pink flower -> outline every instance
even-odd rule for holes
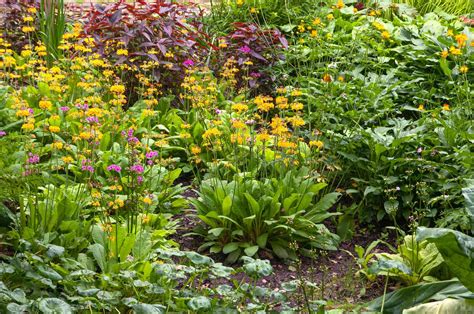
[[[0,130],[0,137],[2,137],[6,135],[8,133],[4,132],[6,131]]]
[[[113,164],[107,167],[108,172],[109,171],[114,171],[118,173],[122,172],[121,171],[121,167],[119,165]]]
[[[28,153],[29,158],[27,159],[27,163],[30,164],[35,164],[39,163],[40,159],[41,158],[37,155],[30,153]]]
[[[183,64],[185,67],[190,67],[194,66],[194,61],[190,60],[192,59],[188,59],[184,61]]]
[[[249,46],[246,45],[238,49],[240,50],[240,51],[247,54],[251,52],[251,50]]]
[[[130,171],[137,173],[137,174],[142,173],[143,173],[144,169],[145,168],[141,165],[139,164],[135,164],[137,165],[134,165],[130,167]]]

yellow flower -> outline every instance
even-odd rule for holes
[[[316,30],[312,30],[310,36],[314,38],[318,36],[318,31]]]
[[[260,142],[265,142],[269,140],[270,139],[270,135],[268,133],[265,132],[257,134],[257,140],[262,141]]]
[[[298,116],[295,116],[293,117],[288,118],[288,120],[294,128],[299,127],[305,125],[305,120]]]
[[[232,126],[237,129],[245,129],[246,127],[245,123],[239,120],[235,120],[232,122]]]
[[[218,136],[222,135],[221,131],[220,131],[216,128],[212,128],[207,130],[206,130],[203,135],[202,134],[203,139],[207,140],[213,136],[219,137]]]
[[[425,110],[424,106],[425,105],[421,104],[418,106],[418,110],[423,111]]]
[[[27,49],[26,50],[22,50],[21,53],[21,55],[23,58],[27,58],[31,56],[33,52],[31,50]]]
[[[155,115],[155,111],[153,110],[148,109],[144,109],[143,111],[142,109],[142,117],[151,117]]]
[[[456,40],[458,44],[458,48],[459,47],[461,48],[465,46],[465,42],[466,42],[468,38],[466,34],[462,33],[463,34],[459,34],[455,36],[455,40]]]
[[[324,143],[322,141],[318,140],[313,140],[315,141],[310,141],[309,143],[310,147],[317,147],[318,149],[322,149],[324,147]]]
[[[191,127],[191,125],[186,123],[185,124],[181,124],[181,128],[186,129],[190,129]]]
[[[443,105],[442,109],[446,111],[450,111],[450,105],[446,103],[444,104]]]
[[[66,164],[69,164],[75,161],[74,160],[71,156],[64,156],[66,157],[62,157],[62,161]]]
[[[244,1],[245,0],[236,0],[236,4],[239,6],[243,5]]]
[[[55,142],[54,143],[53,141],[52,146],[54,149],[61,150],[63,147],[64,146],[62,142],[57,141]]]
[[[441,58],[446,59],[448,57],[449,53],[446,49],[442,51],[441,54]]]
[[[462,65],[459,70],[461,72],[459,73],[465,74],[467,73],[469,69],[466,65]]]
[[[35,28],[31,26],[23,26],[22,28],[22,32],[27,33],[34,32]]]
[[[49,110],[52,108],[52,104],[51,101],[43,100],[42,99],[39,103],[39,107],[44,110]]]
[[[386,40],[390,39],[391,36],[389,32],[387,31],[383,31],[381,34],[382,38]]]
[[[327,17],[328,20],[333,20],[334,19],[334,15],[332,14],[328,14]]]
[[[148,205],[151,205],[153,201],[152,200],[152,199],[148,197],[144,197],[143,200],[144,203]]]
[[[35,7],[29,7],[27,10],[27,12],[33,14],[37,13],[37,11]]]
[[[197,155],[201,153],[201,148],[198,146],[195,145],[191,147],[191,152],[193,155]]]
[[[248,110],[248,106],[244,104],[240,103],[238,103],[231,106],[232,110],[237,111],[235,112],[241,113]]]
[[[341,9],[345,6],[343,0],[338,0],[337,5],[336,3],[336,8]]]
[[[23,22],[33,22],[34,20],[35,19],[31,16],[24,16],[23,18]]]
[[[93,136],[90,133],[86,132],[81,132],[79,135],[80,138],[84,140],[87,140],[91,138]]]
[[[16,114],[17,117],[26,117],[30,115],[30,111],[25,109],[21,109],[17,111]]]
[[[299,102],[295,102],[291,104],[291,109],[295,111],[301,111],[304,107],[305,106],[301,103]]]
[[[118,49],[117,51],[117,55],[122,56],[128,56],[128,50],[126,49]]]
[[[312,23],[313,25],[317,25],[316,26],[321,24],[321,19],[318,17],[314,19]]]
[[[110,87],[110,91],[114,93],[120,94],[125,92],[125,86],[121,85],[114,85]]]
[[[60,132],[60,128],[57,126],[49,126],[49,131],[53,133],[57,133]]]
[[[447,36],[452,37],[454,36],[453,30],[452,29],[448,29],[447,34]]]
[[[22,129],[26,131],[30,131],[34,130],[34,126],[35,128],[34,124],[30,123],[26,123],[22,125]]]
[[[291,96],[296,97],[301,96],[302,94],[301,90],[297,89],[295,89],[291,92]]]
[[[460,49],[456,48],[453,46],[451,46],[449,50],[449,52],[453,55],[461,55],[462,53]]]

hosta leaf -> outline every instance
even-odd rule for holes
[[[265,248],[267,243],[268,235],[268,233],[263,233],[265,234],[261,234],[256,240],[257,243],[260,248]]]
[[[200,297],[195,297],[191,299],[188,303],[189,308],[192,310],[196,311],[209,309],[211,307],[211,303],[209,299],[207,297],[203,296],[198,296]]]
[[[62,300],[57,298],[44,298],[46,299],[41,299],[38,304],[38,307],[41,312],[45,314],[66,314],[73,313],[71,306],[69,304]]]
[[[259,248],[259,246],[252,246],[244,249],[244,253],[248,256],[253,256],[258,252]]]
[[[460,232],[449,229],[437,228],[431,228],[419,227],[416,232],[417,236],[416,238],[418,242],[425,240],[436,245],[437,248],[452,273],[469,289],[474,292],[474,238],[471,237]]]
[[[157,314],[166,313],[166,307],[162,305],[158,304],[149,304],[139,303],[131,306],[133,309],[135,314]]]
[[[383,313],[394,313],[402,313],[404,309],[407,309],[419,304],[432,300],[443,300],[447,298],[465,298],[472,299],[474,298],[474,294],[468,291],[456,278],[452,280],[435,282],[431,283],[426,283],[415,285],[405,288],[400,289],[396,291],[380,297],[369,303],[368,306],[369,310],[376,311],[380,311],[383,303]]]
[[[226,244],[223,248],[223,252],[224,254],[228,254],[238,249],[239,248],[239,244],[237,243],[230,243]]]

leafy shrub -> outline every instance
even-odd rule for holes
[[[0,27],[2,30],[2,36],[8,43],[12,44],[12,49],[17,52],[19,52],[21,48],[28,44],[36,42],[37,38],[34,32],[29,31],[25,32],[24,26],[33,27],[33,31],[38,29],[39,27],[38,19],[36,19],[36,13],[39,9],[40,0],[6,0],[3,5],[6,10],[2,14],[2,18],[0,23]],[[25,17],[33,17],[33,22],[24,21]]]
[[[97,5],[88,11],[85,18],[84,35],[94,38],[95,44],[92,51],[110,59],[115,65],[121,65],[123,78],[126,78],[126,85],[132,95],[131,104],[138,98],[135,90],[140,84],[138,79],[143,72],[147,73],[153,84],[161,90],[175,89],[180,86],[186,65],[202,62],[202,57],[212,48],[207,42],[207,37],[202,31],[202,23],[200,19],[202,12],[197,6],[158,1],[151,3],[141,0],[131,4],[124,1],[106,5]]]
[[[235,71],[231,78],[235,81],[234,86],[237,92],[246,88],[256,89],[260,87],[259,92],[268,92],[269,88],[274,80],[264,68],[269,68],[282,57],[282,49],[288,47],[288,43],[285,37],[276,29],[264,29],[254,23],[235,22],[233,25],[233,30],[227,35],[219,39],[219,52],[213,65],[216,72],[222,76],[231,76],[228,72]]]
[[[339,193],[332,193],[319,197],[319,201],[315,202],[317,194],[327,185],[323,183],[316,183],[309,175],[308,169],[297,170],[289,170],[282,179],[268,179],[260,181],[251,178],[241,177],[236,177],[234,181],[226,182],[215,178],[202,182],[199,199],[193,200],[193,204],[196,208],[198,217],[205,223],[206,228],[196,231],[206,238],[206,242],[199,248],[203,250],[209,248],[212,253],[222,252],[228,255],[227,261],[234,262],[240,255],[254,256],[260,251],[271,250],[277,257],[295,259],[297,248],[307,253],[312,249],[335,249],[338,242],[338,237],[330,232],[322,223],[326,218],[339,214],[328,210],[335,204],[339,197]]]

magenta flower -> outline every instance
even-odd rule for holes
[[[6,136],[7,133],[5,131],[1,130],[0,131],[0,137]]]
[[[114,171],[118,173],[120,173],[122,169],[119,165],[113,164],[111,166],[110,164],[107,168],[108,171]]]
[[[60,109],[62,112],[66,112],[70,110],[71,109],[67,106],[64,106],[60,107]]]
[[[156,151],[151,151],[147,153],[146,156],[147,159],[151,159],[157,156],[158,154],[158,152]]]
[[[130,171],[137,173],[137,174],[142,173],[143,173],[144,169],[145,168],[141,165],[139,164],[135,164],[137,165],[134,165],[130,167]]]
[[[141,184],[143,181],[144,180],[142,176],[138,176],[137,179],[138,184]]]
[[[29,158],[28,156],[27,163],[30,164],[35,164],[39,163],[40,159],[41,158],[37,155],[30,153],[28,153]]]
[[[87,159],[83,159],[85,160],[82,160],[82,168],[81,166],[82,171],[86,171],[92,173],[94,172],[94,168],[91,164],[90,166],[91,160]]]
[[[190,59],[188,59],[184,61],[183,64],[185,67],[190,67],[194,66],[194,61]]]
[[[239,47],[239,51],[240,51],[247,54],[251,52],[251,48],[248,46],[246,45],[244,46],[240,48]]]
[[[87,117],[86,120],[89,124],[95,124],[99,123],[99,121],[98,117],[94,116],[89,116],[91,117]]]

